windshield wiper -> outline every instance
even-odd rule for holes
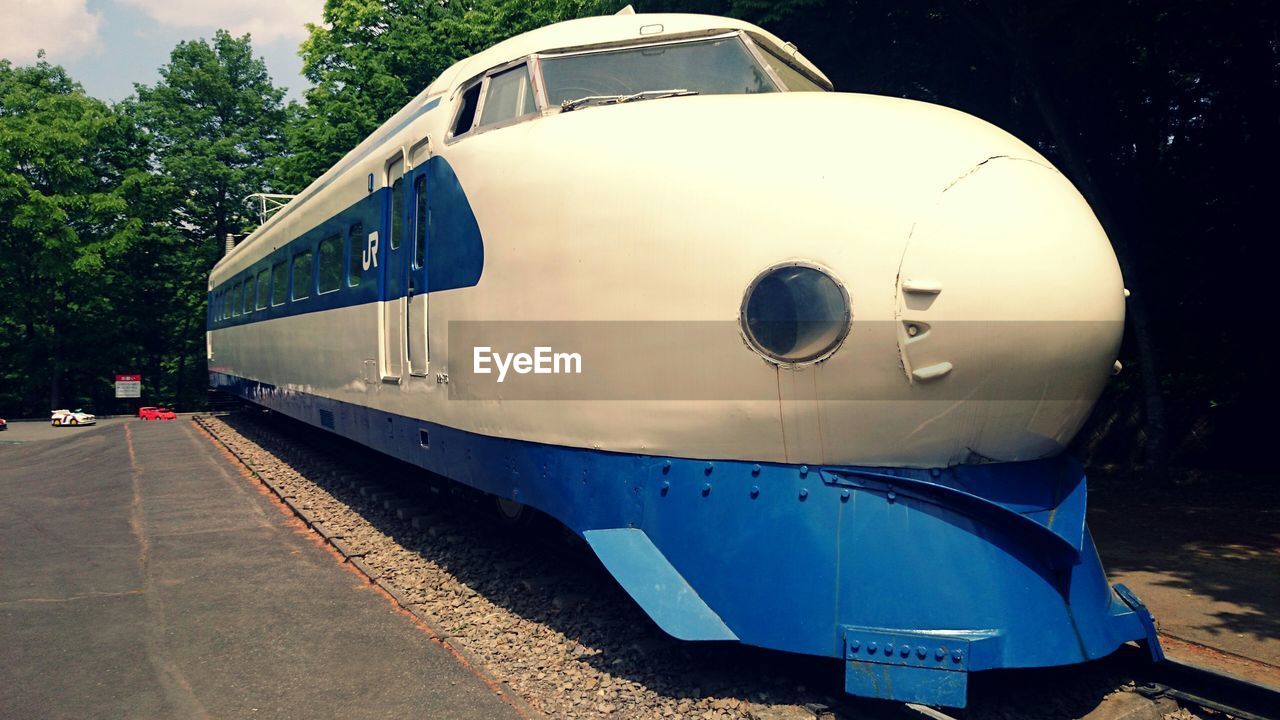
[[[618,104],[640,100],[698,95],[698,92],[685,89],[671,89],[667,90],[650,90],[627,95],[609,95],[587,96],[571,100],[567,100],[561,103],[561,112],[567,112],[582,107],[594,105],[605,105]]]

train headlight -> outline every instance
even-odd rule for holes
[[[742,303],[740,321],[746,338],[751,346],[770,360],[785,364],[801,364],[821,360],[830,355],[842,342],[849,332],[851,312],[848,296],[844,288],[825,270],[809,264],[791,262],[769,268],[755,279],[748,288]]]

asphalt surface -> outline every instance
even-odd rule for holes
[[[1154,491],[1121,483],[1099,484],[1099,492],[1091,492],[1089,522],[1111,582],[1125,583],[1146,603],[1156,617],[1168,654],[1183,660],[1214,667],[1280,688],[1280,497],[1270,476],[1253,483],[1225,481]]]
[[[116,421],[89,428],[24,427],[0,446],[0,718],[407,718],[518,718],[516,711],[410,618],[337,558],[252,482],[188,420],[164,422]]]
[[[13,444],[51,440],[66,439],[80,433],[89,431],[96,427],[107,427],[128,422],[130,418],[123,417],[119,418],[100,418],[96,426],[58,427],[52,426],[49,420],[8,420],[8,429],[0,432],[0,447]]]

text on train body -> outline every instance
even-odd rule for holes
[[[513,370],[518,374],[582,374],[582,356],[578,353],[553,352],[553,348],[546,346],[535,346],[532,353],[503,353],[495,352],[489,346],[476,346],[473,353],[473,371],[477,374],[492,374],[496,367],[498,383],[503,383],[509,370]]]

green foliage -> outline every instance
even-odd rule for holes
[[[136,150],[140,135],[128,119],[100,101],[87,97],[62,69],[42,61],[33,66],[16,68],[0,59],[0,299],[0,347],[0,407],[16,408],[22,414],[46,410],[47,401],[61,401],[60,385],[65,376],[73,384],[73,398],[90,396],[94,381],[110,372],[115,348],[102,352],[113,325],[114,308],[103,291],[130,250],[145,237],[143,223],[130,206],[134,199],[149,192],[153,180]]]
[[[203,40],[181,42],[175,47],[155,86],[136,85],[136,96],[121,105],[148,134],[151,163],[169,186],[167,226],[173,229],[169,239],[136,259],[147,272],[135,282],[146,296],[165,300],[158,306],[138,310],[160,331],[144,350],[148,375],[162,380],[177,401],[184,404],[202,396],[205,379],[203,336],[207,274],[221,254],[225,235],[249,232],[258,222],[242,199],[251,193],[277,191],[277,173],[287,153],[283,135],[290,109],[283,103],[284,89],[274,86],[262,59],[253,56],[249,35],[237,38],[220,29],[211,43]]]
[[[273,172],[286,154],[283,133],[287,115],[283,102],[284,90],[273,85],[263,59],[253,57],[249,36],[234,38],[224,30],[218,30],[212,43],[202,40],[182,42],[172,51],[169,63],[160,69],[161,80],[153,86],[135,85],[137,96],[124,104],[148,134],[159,170],[171,183],[186,190],[175,209],[174,224],[191,240],[206,241],[213,258],[225,234],[245,231],[257,223],[241,200],[250,193],[273,190]]]
[[[0,409],[20,415],[42,414],[52,405],[86,405],[104,413],[115,409],[111,382],[114,372],[141,371],[147,397],[188,406],[204,396],[203,334],[207,273],[220,255],[224,233],[246,231],[253,222],[241,200],[248,193],[273,189],[273,175],[286,154],[282,129],[288,120],[282,90],[272,85],[263,62],[252,55],[249,39],[218,32],[213,41],[180,42],[154,87],[137,86],[137,96],[113,108],[91,98],[59,68],[46,63],[16,68],[0,60],[0,298],[0,382]]]
[[[603,0],[475,0],[468,2],[440,2],[436,0],[326,0],[323,25],[308,25],[309,35],[300,48],[306,78],[314,84],[306,93],[306,103],[290,132],[290,143],[296,154],[287,165],[286,180],[295,191],[310,183],[402,107],[452,64],[511,36],[564,19],[614,12],[626,3]]]

